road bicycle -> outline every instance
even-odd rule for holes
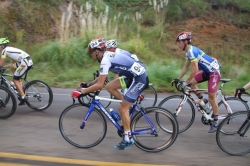
[[[81,148],[90,148],[95,146],[102,142],[106,134],[107,130],[107,124],[105,116],[114,125],[117,130],[117,134],[122,138],[123,130],[123,126],[119,124],[120,122],[115,121],[113,118],[99,101],[100,100],[105,100],[115,102],[120,102],[122,101],[108,98],[102,98],[96,94],[87,94],[91,99],[89,103],[82,102],[82,94],[78,99],[79,103],[76,104],[74,103],[66,108],[61,114],[59,120],[59,129],[63,137],[67,142],[76,147]],[[135,145],[142,150],[149,152],[159,152],[164,150],[170,147],[175,141],[178,135],[178,124],[174,116],[167,110],[163,108],[157,107],[150,107],[144,108],[139,105],[138,102],[135,103],[130,111],[131,125],[131,134],[135,141]],[[161,127],[159,127],[155,117],[156,112],[159,114],[159,118],[162,122]],[[172,130],[172,132],[168,133],[163,130],[164,128],[168,128]]]
[[[27,97],[27,101],[24,102],[31,108],[35,110],[40,111],[47,109],[52,104],[53,98],[53,93],[50,87],[44,82],[39,80],[35,80],[29,81],[27,79],[27,75],[30,69],[28,69],[28,70],[21,79],[22,83],[22,87],[24,92]],[[22,99],[14,84],[6,78],[8,77],[12,77],[13,79],[13,74],[9,74],[5,73],[6,68],[5,70],[5,68],[1,70],[0,84],[8,88],[17,96],[18,100]]]
[[[155,106],[157,101],[157,92],[153,86],[152,82],[151,84],[150,82],[148,85],[148,88],[143,91],[140,96],[142,99],[140,104],[144,107],[151,106]],[[114,99],[114,97],[110,94],[108,94],[101,90],[98,95],[98,96],[103,97],[108,97],[112,99]],[[104,101],[100,101],[105,108],[109,107],[111,103],[111,101],[106,101],[106,100]],[[93,76],[94,80],[99,77],[100,74],[98,70],[95,70],[97,71],[93,73]],[[108,76],[105,81],[105,86],[109,81],[114,79],[114,76]],[[127,89],[121,89],[121,93],[124,95]],[[86,95],[87,101],[84,102],[88,102],[89,98]]]
[[[0,85],[0,119],[6,119],[10,117],[16,112],[17,104],[16,99],[14,95],[9,89],[5,87]]]
[[[221,150],[231,155],[243,155],[249,153],[250,153],[250,110],[246,111],[239,111],[232,114],[224,119],[219,125],[217,129],[216,136],[216,140],[218,145]],[[243,100],[241,96],[243,94],[242,93],[238,95],[239,99],[245,102],[247,100]],[[250,94],[246,92],[245,91],[244,95],[248,96],[248,100],[249,100]],[[217,132],[221,130],[222,130],[226,132],[228,134],[222,134],[221,132]]]
[[[208,109],[204,110],[202,106],[198,103],[197,96],[193,94],[190,93],[195,92],[199,92],[203,93],[207,92],[207,89],[192,89],[186,85],[183,89],[183,87],[179,86],[177,82],[174,82],[175,86],[177,90],[182,92],[184,94],[180,95],[174,95],[167,97],[160,102],[158,106],[161,107],[166,108],[172,112],[174,114],[178,121],[179,127],[179,132],[181,133],[185,131],[193,124],[195,117],[195,106],[202,115],[201,118],[201,122],[205,125],[210,125],[213,120],[212,116],[213,112],[212,109]],[[230,81],[230,79],[221,79],[220,81],[221,83],[218,91],[217,92],[217,100],[221,100],[218,104],[219,108],[219,115],[218,119],[221,120],[228,116],[228,115],[233,113],[233,111],[237,110],[237,107],[242,107],[243,110],[248,110],[249,108],[247,104],[241,100],[237,98],[231,97],[226,98],[225,95],[223,97],[222,91],[224,84]]]

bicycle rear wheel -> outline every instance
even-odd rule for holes
[[[160,102],[158,106],[169,110],[176,118],[178,122],[179,128],[179,133],[181,133],[185,131],[193,124],[195,117],[195,109],[191,101],[188,98],[187,101],[180,107],[179,105],[180,103],[183,99],[183,95],[173,95],[164,99]],[[177,116],[176,112],[179,107],[181,109]],[[167,128],[162,128],[168,132],[170,132],[172,131]],[[161,125],[161,121],[160,119],[156,121],[159,123],[160,127]],[[158,119],[158,114],[156,114],[156,119]]]
[[[234,155],[243,155],[250,152],[250,127],[250,112],[248,111],[240,111],[232,114],[224,119],[220,124],[217,129],[216,135],[216,139],[217,143],[221,150],[229,154]],[[239,133],[238,131],[243,124],[245,122],[246,122],[244,126],[242,131],[246,131],[246,132],[243,136],[242,134],[241,136],[242,132]],[[227,134],[222,133],[221,130],[225,131]]]
[[[149,107],[144,109],[145,116],[145,118],[141,112],[139,112],[135,115],[134,116],[131,122],[131,131],[132,131],[133,135],[132,135],[135,141],[135,145],[142,150],[149,152],[159,152],[164,150],[170,147],[175,141],[178,135],[178,124],[175,118],[168,110],[158,107]],[[160,127],[158,125],[156,121],[155,115],[157,113],[160,120],[161,118],[161,126],[166,127],[172,131],[171,133],[166,132]],[[153,123],[150,124],[147,119],[147,118]],[[149,132],[152,134],[145,134],[145,132]],[[157,131],[153,132],[153,128],[157,129],[155,130]],[[137,134],[134,134],[133,132],[137,132]],[[153,124],[153,127],[150,125]]]
[[[28,98],[28,99],[26,102],[27,105],[31,108],[35,110],[41,111],[46,109],[52,104],[53,98],[53,93],[51,89],[45,82],[38,80],[34,80],[27,83],[24,89],[24,92]]]
[[[0,86],[0,119],[6,119],[10,117],[16,112],[17,104],[16,99],[13,93],[7,88],[3,86]]]
[[[147,107],[151,107],[156,105],[157,101],[157,92],[154,88],[152,84],[149,84],[147,89],[144,90],[140,95],[143,99],[140,104],[141,106],[145,108]]]
[[[98,109],[94,108],[94,109],[91,113],[84,128],[83,129],[79,128],[83,121],[83,117],[85,116],[87,112],[89,107],[85,104],[84,106],[79,103],[68,106],[61,114],[59,120],[59,129],[63,137],[67,142],[76,147],[81,148],[90,148],[95,146],[99,144],[104,138],[106,134],[107,130],[107,124],[105,119],[103,115]]]

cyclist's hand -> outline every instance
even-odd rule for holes
[[[170,83],[174,84],[172,83],[177,84],[181,81],[177,78],[172,79],[172,82]]]
[[[189,85],[188,84],[187,82],[183,81],[179,81],[178,86],[182,86],[180,87],[185,88],[185,86]]]
[[[3,66],[0,66],[0,72],[3,72],[5,69]]]
[[[79,86],[82,88],[87,88],[88,87],[86,82],[81,82]]]
[[[82,95],[81,91],[77,90],[74,90],[71,94],[72,98],[77,98],[81,95]]]
[[[245,91],[245,89],[243,88],[236,88],[234,95],[236,98],[237,94],[244,93]]]

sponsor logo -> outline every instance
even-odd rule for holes
[[[127,70],[127,68],[125,67],[120,66],[116,66],[113,68],[118,69],[116,68],[123,70]]]
[[[217,84],[216,83],[212,86],[213,90],[215,88]]]
[[[140,90],[144,87],[145,84],[141,83],[138,83],[131,89],[130,94],[133,96]]]
[[[103,72],[103,68],[101,67],[99,72],[102,73]]]

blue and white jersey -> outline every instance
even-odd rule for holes
[[[203,70],[203,71],[208,73],[211,72],[219,71],[220,67],[221,67],[217,59],[213,58],[210,56],[206,54],[201,50],[198,48],[194,46],[190,46],[186,54],[186,57],[187,61],[194,61],[198,60],[198,64],[199,70]]]
[[[127,55],[131,57],[137,61],[139,61],[139,58],[136,56],[138,55],[132,54],[129,52],[125,50],[119,49],[121,48],[116,48],[115,54],[116,53],[122,53]]]
[[[124,50],[120,50],[122,51],[114,52],[106,51],[103,56],[100,67],[100,75],[107,75],[109,70],[110,71],[113,72],[121,76],[121,75],[130,78],[136,77],[141,75],[145,73],[146,69],[145,65],[143,63],[132,58],[130,53]]]

